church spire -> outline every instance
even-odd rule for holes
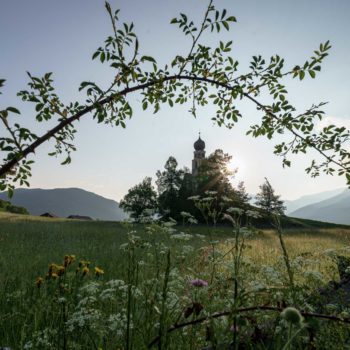
[[[194,154],[194,158],[192,161],[192,175],[196,175],[198,174],[198,170],[201,164],[205,158],[205,142],[201,139],[200,135],[200,131],[199,134],[199,136],[197,141],[194,144],[194,150],[195,148]]]

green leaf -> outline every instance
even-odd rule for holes
[[[105,52],[101,52],[100,56],[100,60],[102,64],[105,60]]]
[[[227,18],[226,21],[231,22],[237,22],[237,21],[236,17],[232,16],[231,16]]]
[[[147,61],[151,62],[156,63],[156,61],[153,57],[149,56],[142,56],[141,58],[141,62]]]
[[[20,111],[17,109],[13,107],[9,107],[8,106],[7,111],[9,111],[13,113],[20,114]]]
[[[42,103],[40,103],[36,105],[35,109],[38,113],[44,106],[44,104]]]
[[[316,75],[315,71],[311,70],[308,71],[311,77],[314,78],[316,77]]]
[[[302,80],[303,80],[303,79],[305,76],[305,71],[301,70],[299,72],[299,79]]]

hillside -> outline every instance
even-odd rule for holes
[[[127,217],[119,207],[117,202],[113,200],[107,199],[94,193],[77,188],[62,188],[60,189],[19,189],[15,190],[13,198],[11,198],[11,204],[18,206],[25,207],[31,215],[40,215],[46,212],[49,212],[60,217],[66,217],[70,215],[80,215],[89,216],[95,219],[119,221]],[[5,200],[9,200],[6,192],[0,193],[0,199]]]
[[[296,210],[289,215],[298,218],[310,219],[335,223],[340,224],[350,225],[350,190],[346,189],[339,194],[328,199],[315,203],[305,206]]]
[[[284,203],[287,208],[286,213],[288,215],[301,208],[305,206],[309,205],[328,199],[337,195],[343,192],[345,188],[339,188],[337,189],[331,190],[309,195],[305,195],[295,200],[285,200]]]

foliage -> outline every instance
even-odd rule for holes
[[[179,28],[189,40],[189,49],[186,55],[176,54],[169,63],[162,65],[153,57],[141,53],[139,42],[132,23],[121,23],[119,10],[114,11],[106,1],[106,8],[112,24],[112,33],[96,51],[91,58],[108,65],[114,78],[106,88],[94,82],[84,80],[78,89],[86,94],[86,103],[72,102],[65,105],[55,91],[52,72],[40,77],[29,74],[28,89],[20,91],[18,95],[23,101],[33,104],[35,108],[35,119],[37,123],[53,122],[57,125],[40,136],[34,131],[21,126],[16,119],[21,112],[13,106],[0,110],[0,119],[5,128],[0,138],[0,151],[4,157],[0,169],[0,190],[8,189],[10,196],[15,184],[29,185],[33,157],[29,157],[46,141],[54,141],[52,156],[65,155],[62,164],[71,162],[71,152],[75,150],[74,141],[76,130],[74,126],[77,121],[91,113],[96,122],[125,127],[128,119],[132,117],[133,109],[129,97],[138,91],[143,109],[152,109],[156,114],[163,105],[169,105],[191,103],[190,112],[195,115],[197,106],[204,106],[210,103],[216,105],[216,113],[212,118],[215,124],[231,128],[243,117],[237,107],[237,102],[243,99],[253,103],[262,116],[261,121],[251,126],[247,133],[255,137],[264,136],[271,140],[275,135],[285,135],[285,140],[275,145],[275,154],[282,157],[283,166],[290,166],[289,155],[315,150],[322,156],[323,162],[312,161],[306,171],[315,177],[321,173],[344,175],[350,184],[350,161],[347,146],[350,133],[345,127],[327,126],[319,131],[317,121],[323,118],[322,103],[314,104],[304,112],[298,112],[289,100],[285,83],[288,78],[302,80],[309,76],[315,79],[331,47],[329,42],[322,43],[309,60],[287,68],[284,60],[278,54],[266,59],[259,55],[253,57],[247,71],[242,71],[238,62],[232,53],[233,41],[219,41],[216,47],[208,47],[203,40],[208,31],[219,33],[223,30],[228,30],[237,19],[225,10],[218,10],[210,0],[202,21],[197,24],[184,14],[172,19],[171,23]],[[259,97],[267,95],[271,98],[264,103]],[[0,78],[0,90],[6,81]]]
[[[158,191],[158,206],[159,212],[165,219],[169,216],[174,218],[178,218],[181,210],[180,203],[180,190],[183,185],[185,171],[177,169],[178,164],[176,159],[172,156],[168,158],[168,159],[164,167],[165,170],[163,171],[158,170],[156,174],[157,178],[156,183]]]
[[[249,208],[249,203],[251,199],[251,196],[247,193],[244,182],[242,181],[240,181],[235,189],[235,195],[239,204],[239,206],[242,206],[243,208],[247,208],[247,205]]]
[[[129,213],[131,218],[138,222],[155,214],[157,206],[157,195],[152,184],[152,179],[149,177],[145,177],[141,183],[132,187],[120,202],[119,206],[128,213]]]
[[[271,349],[304,348],[311,346],[321,349],[345,349],[349,335],[348,325],[340,322],[350,322],[348,308],[340,303],[336,305],[325,302],[321,309],[314,293],[331,279],[337,278],[336,254],[349,255],[349,248],[343,246],[349,241],[349,229],[285,231],[285,239],[295,279],[295,297],[288,284],[288,276],[275,232],[268,231],[253,233],[240,226],[242,211],[232,209],[226,218],[233,224],[232,228],[207,229],[202,227],[181,228],[179,232],[171,223],[143,225],[126,225],[104,222],[59,222],[45,221],[28,223],[3,221],[0,237],[4,250],[0,258],[0,281],[3,287],[0,296],[0,343],[12,348],[63,349],[100,348],[104,349],[133,348],[193,349],[237,344],[238,348]],[[319,318],[321,310],[325,318]]]
[[[266,178],[264,183],[260,186],[259,185],[260,191],[256,196],[256,199],[255,204],[259,207],[266,213],[270,215],[273,214],[283,215],[286,208],[285,207],[282,200],[280,200],[280,196],[275,194],[275,191],[270,184]]]
[[[6,201],[0,200],[0,211],[6,211],[11,213],[20,214],[25,214],[25,215],[29,214],[26,208],[12,205],[10,202]]]

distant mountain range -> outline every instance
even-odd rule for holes
[[[304,206],[296,210],[289,213],[288,215],[292,217],[303,218],[335,223],[339,224],[343,224],[350,225],[350,189],[343,189],[341,193],[324,200],[314,202],[314,203]]]
[[[303,196],[295,200],[286,200],[285,199],[284,204],[287,208],[286,213],[288,215],[296,210],[305,206],[325,200],[335,196],[343,192],[345,188],[338,188],[338,189],[321,192],[316,194],[308,195]]]
[[[70,215],[75,215],[88,216],[95,219],[117,221],[125,219],[127,216],[119,207],[117,202],[103,197],[94,193],[78,188],[39,189],[24,189],[20,188],[15,190],[13,196],[10,200],[13,205],[25,207],[31,215],[40,215],[47,212],[60,217],[67,217]],[[0,194],[0,199],[9,201],[6,191]]]

